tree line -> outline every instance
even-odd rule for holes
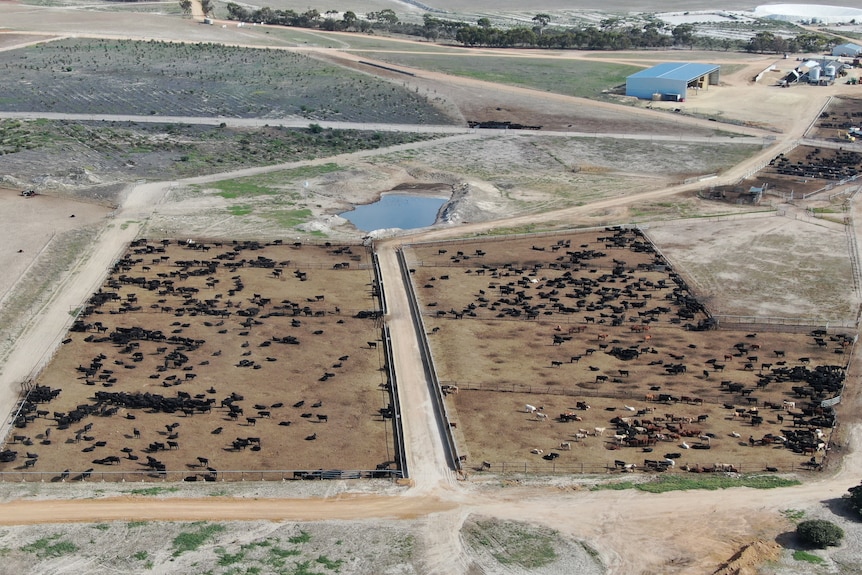
[[[420,37],[430,40],[450,40],[469,47],[569,49],[590,50],[620,50],[682,47],[710,50],[741,50],[760,53],[809,52],[823,52],[837,43],[833,37],[815,32],[806,32],[787,38],[768,31],[759,32],[748,41],[697,35],[695,27],[688,23],[670,27],[660,20],[651,20],[643,24],[631,25],[616,17],[608,18],[595,25],[580,27],[550,27],[552,19],[548,14],[537,14],[532,18],[533,26],[495,27],[488,18],[479,18],[475,24],[462,21],[443,19],[426,13],[421,24],[402,22],[393,10],[387,9],[368,13],[362,19],[353,11],[339,12],[332,9],[323,13],[313,9],[302,12],[264,7],[257,10],[231,2],[227,6],[228,20],[324,30],[368,33],[376,31]],[[203,13],[210,15],[213,9],[212,0],[202,0]],[[191,13],[191,0],[179,0],[185,13]]]

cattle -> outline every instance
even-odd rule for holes
[[[531,414],[536,412],[537,410],[537,408],[536,407],[529,404],[525,404],[525,408],[526,412]]]
[[[367,344],[370,349],[376,349],[377,347],[377,342],[375,341],[368,341]]]
[[[328,422],[328,415],[322,414],[317,414],[318,421],[321,422]]]

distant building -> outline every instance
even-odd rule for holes
[[[862,53],[862,46],[852,43],[846,43],[834,47],[832,51],[832,56],[858,58]]]
[[[719,72],[720,66],[716,65],[699,63],[670,62],[660,64],[651,68],[640,71],[626,78],[626,95],[644,99],[679,101],[684,101],[687,95],[687,89],[705,89],[710,85],[717,85],[719,81]]]

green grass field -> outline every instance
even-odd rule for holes
[[[367,56],[394,64],[429,70],[486,81],[523,87],[573,96],[597,99],[601,98],[603,90],[608,90],[625,83],[625,77],[642,69],[641,67],[600,62],[576,61],[568,59],[503,57],[472,52],[466,52],[461,56],[450,54],[424,54],[381,52],[371,52]]]

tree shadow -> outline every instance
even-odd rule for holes
[[[851,506],[848,499],[839,497],[825,500],[820,502],[826,507],[835,515],[854,522],[859,522],[862,518]]]
[[[796,531],[787,531],[776,536],[775,541],[784,548],[795,551],[796,550],[803,550],[808,548],[798,538]]]

